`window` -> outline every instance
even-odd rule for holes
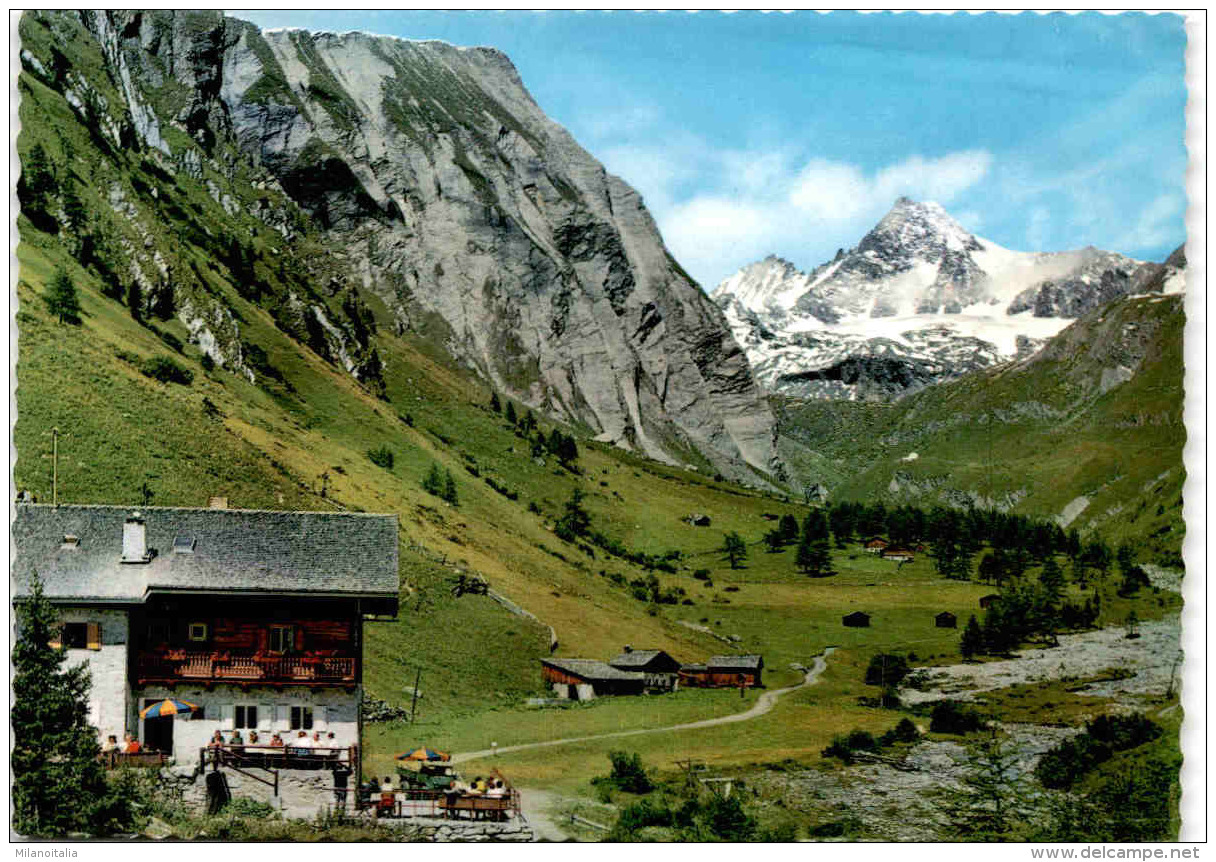
[[[62,541],[61,548],[66,549],[75,549],[79,547],[80,541],[79,536],[72,534],[64,534]]]
[[[66,648],[79,649],[85,649],[88,645],[88,627],[86,623],[65,623],[62,628],[62,643]]]
[[[188,627],[188,637],[191,642],[206,642],[208,638],[208,627],[206,623],[198,622],[191,622]]]
[[[195,538],[188,536],[179,535],[175,537],[173,544],[173,552],[176,554],[193,554],[196,542]]]
[[[272,626],[270,629],[269,648],[271,652],[286,653],[293,651],[295,638],[295,626],[283,625],[285,626]]]
[[[291,730],[311,730],[313,727],[313,711],[311,707],[307,706],[291,706]]]
[[[167,644],[170,639],[170,627],[168,622],[164,620],[154,620],[147,623],[147,642],[151,645]]]
[[[258,723],[258,707],[255,705],[243,705],[239,704],[235,706],[234,725],[235,729],[257,729]]]

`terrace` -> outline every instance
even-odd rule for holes
[[[137,685],[162,684],[172,686],[179,683],[220,682],[241,684],[314,685],[356,684],[357,679],[357,658],[349,655],[337,655],[335,651],[315,651],[292,655],[284,655],[259,652],[241,653],[228,650],[196,651],[167,649],[142,653],[136,656],[134,674]]]

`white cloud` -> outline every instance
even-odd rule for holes
[[[654,213],[667,244],[681,263],[709,290],[741,266],[771,253],[783,254],[804,268],[819,264],[839,246],[853,244],[882,217],[900,195],[947,204],[981,181],[988,173],[993,158],[985,151],[964,151],[933,159],[913,156],[868,173],[851,163],[821,159],[799,161],[780,148],[717,152],[695,139],[683,138],[661,149],[617,147],[603,153],[609,168],[639,189]]]
[[[1158,197],[1140,212],[1136,222],[1118,242],[1117,247],[1132,250],[1136,250],[1157,247],[1176,240],[1178,233],[1178,220],[1185,207],[1185,200],[1183,196],[1175,193],[1168,193]]]

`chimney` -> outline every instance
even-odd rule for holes
[[[146,532],[145,522],[140,512],[135,511],[124,521],[122,556],[121,563],[146,563],[150,558],[147,551]]]

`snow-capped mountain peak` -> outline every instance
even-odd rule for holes
[[[1044,253],[1012,251],[969,232],[937,204],[900,197],[889,212],[853,247],[807,273],[774,255],[746,267],[717,286],[710,295],[725,312],[737,340],[744,346],[762,384],[771,390],[829,397],[893,396],[974,369],[1025,355],[1086,311],[1145,286],[1152,265],[1090,247],[1072,252]]]

